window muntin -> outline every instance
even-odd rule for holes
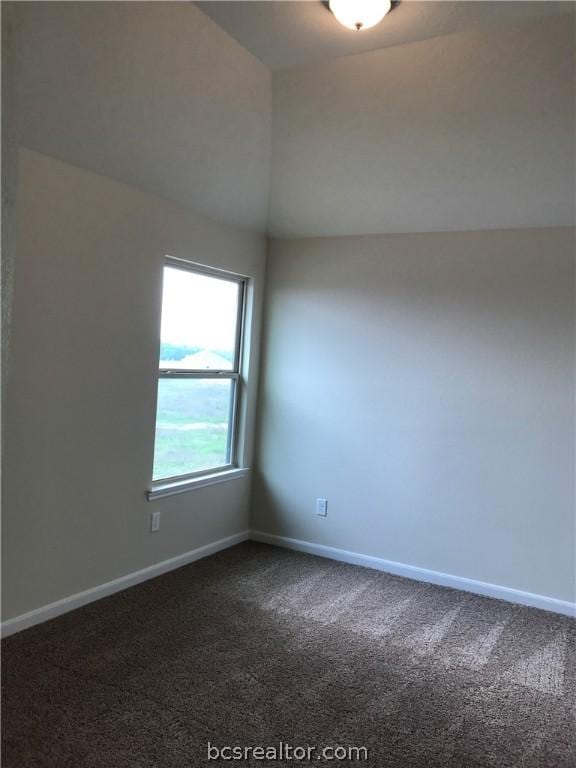
[[[164,270],[160,355],[154,455],[153,483],[189,478],[237,467],[236,440],[245,281],[235,276],[206,269],[168,258]]]

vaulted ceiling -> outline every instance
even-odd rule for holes
[[[17,3],[20,20],[20,132],[22,145],[125,182],[233,224],[285,237],[569,225],[574,221],[575,77],[574,2],[400,2],[376,29],[357,34],[341,27],[321,2],[305,2]]]
[[[270,229],[279,236],[305,236],[562,226],[574,221],[575,208],[574,31],[561,15],[490,26],[324,62],[314,66],[279,72],[273,77],[274,109]]]
[[[21,142],[24,146],[172,200],[213,217],[248,228],[266,230],[267,222],[271,127],[270,71],[190,2],[137,2],[15,2],[19,28],[19,102]]]
[[[276,0],[267,1],[236,0],[230,1],[196,2],[198,6],[242,45],[273,70],[306,66],[341,57],[480,28],[484,25],[498,24],[533,17],[573,12],[575,4],[568,2],[543,1],[525,2],[498,0],[489,1],[445,0],[436,3],[432,0],[405,0],[395,3],[392,10],[381,24],[357,34],[339,24],[324,2],[310,0],[283,2]]]

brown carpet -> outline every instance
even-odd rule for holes
[[[3,768],[187,768],[206,765],[334,765],[315,756],[302,761],[207,761],[207,746],[261,745],[366,746],[369,760],[343,763],[388,768],[574,767],[576,763],[575,676],[576,661],[575,624],[571,619],[259,544],[249,542],[4,640]]]

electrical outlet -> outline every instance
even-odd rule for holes
[[[151,522],[150,531],[153,532],[157,532],[160,528],[160,515],[161,515],[160,511],[152,512],[151,518]]]
[[[327,499],[321,498],[316,499],[316,515],[324,517],[328,516],[327,515]]]

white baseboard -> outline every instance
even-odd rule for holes
[[[456,589],[569,616],[576,617],[576,603],[510,588],[391,561],[381,558],[362,554],[315,543],[274,535],[259,531],[250,530],[250,539],[257,541],[378,570],[416,580]]]
[[[84,591],[75,594],[5,621],[1,625],[1,635],[5,637],[51,619],[87,604],[163,574],[203,558],[247,540],[249,536],[249,531],[245,531],[208,544],[174,557]]]
[[[148,567],[54,602],[8,620],[1,624],[1,635],[6,637],[95,601],[143,582],[233,546],[249,539],[348,563],[362,566],[413,579],[499,599],[518,604],[538,608],[572,617],[576,617],[576,604],[558,599],[434,571],[328,546],[252,530],[232,535]]]

